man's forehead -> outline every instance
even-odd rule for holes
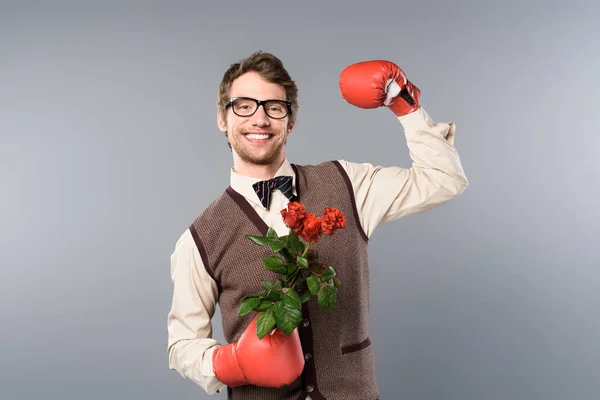
[[[286,99],[285,89],[280,85],[266,81],[265,79],[255,72],[251,72],[242,75],[233,81],[230,92],[230,97],[250,97],[261,100],[266,99]]]

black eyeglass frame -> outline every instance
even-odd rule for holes
[[[288,101],[278,99],[262,100],[258,100],[253,98],[247,97],[233,97],[228,100],[228,103],[225,108],[231,106],[233,113],[241,117],[249,117],[255,114],[261,105],[267,116],[274,119],[282,119],[292,114],[292,103]],[[237,99],[242,100],[248,100],[253,101],[258,105],[252,114],[246,115],[241,115],[236,112],[233,106],[233,104]],[[266,103],[275,101],[283,103],[286,105],[287,113],[282,117],[272,117],[269,113],[266,108]]]

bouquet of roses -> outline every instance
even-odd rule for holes
[[[321,217],[306,211],[306,207],[298,202],[289,202],[286,209],[281,210],[282,217],[289,230],[289,234],[279,237],[273,229],[269,228],[266,236],[245,235],[257,245],[268,245],[277,255],[264,257],[264,268],[282,275],[274,282],[262,281],[262,292],[246,296],[242,299],[238,315],[242,316],[254,310],[261,313],[256,321],[257,335],[261,340],[268,332],[277,327],[287,335],[293,332],[302,320],[301,304],[307,301],[311,295],[317,296],[319,306],[327,312],[334,311],[336,303],[337,289],[341,284],[332,266],[326,266],[319,262],[318,255],[314,250],[310,250],[311,244],[315,243],[324,235],[333,235],[337,230],[346,227],[345,217],[338,209],[326,206]]]

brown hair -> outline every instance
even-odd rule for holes
[[[231,65],[226,71],[219,86],[216,103],[217,109],[226,121],[226,107],[228,103],[230,91],[233,81],[243,74],[250,72],[256,72],[269,82],[281,85],[285,89],[287,101],[291,102],[291,107],[292,111],[288,118],[288,128],[295,124],[298,108],[298,90],[296,85],[283,65],[282,61],[272,54],[260,51],[257,51],[248,57],[238,62]]]

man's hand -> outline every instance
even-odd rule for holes
[[[403,71],[392,62],[383,60],[373,60],[353,64],[345,68],[340,75],[339,83],[341,96],[349,103],[358,107],[368,109],[386,106],[399,117],[417,110],[420,104],[420,90],[409,81]]]
[[[268,334],[260,340],[256,333],[256,322],[259,315],[256,315],[241,336],[239,341],[219,347],[213,352],[213,371],[218,379],[229,387],[234,387],[249,384],[264,387],[277,388],[293,383],[301,374],[304,367],[304,358],[297,328],[288,337],[280,329],[276,329],[274,333]]]

